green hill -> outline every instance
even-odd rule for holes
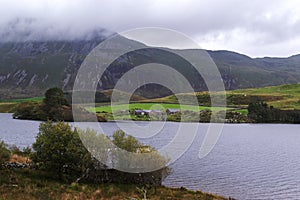
[[[281,109],[290,109],[288,110],[296,109],[300,109],[300,84],[288,84],[284,85],[258,88],[243,89],[227,91],[226,93],[227,99],[227,106],[239,106],[244,107],[248,105],[252,101],[261,100],[267,102],[268,104]],[[166,97],[153,99],[144,100],[141,102],[171,103],[178,103],[177,99],[175,95],[171,95]],[[198,99],[200,104],[209,105],[210,99],[210,95],[206,92],[197,92],[196,95]],[[196,94],[177,94],[185,99],[185,103],[188,104],[190,96],[194,95]]]
[[[266,97],[270,97],[267,101],[269,105],[271,105],[277,108],[284,109],[300,109],[300,84],[288,84],[286,85],[275,86],[260,88],[238,90],[236,90],[227,92],[228,95],[246,95],[251,96]],[[278,98],[273,98],[276,97]]]

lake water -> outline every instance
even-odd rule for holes
[[[259,200],[268,199],[286,199],[293,200],[300,199],[300,125],[247,124],[225,124],[222,134],[217,144],[210,154],[202,159],[198,159],[199,148],[209,124],[200,124],[200,128],[193,143],[187,152],[171,166],[173,173],[164,181],[164,185],[174,187],[184,187],[195,190],[199,189],[204,191],[232,197],[239,199]],[[35,137],[38,130],[39,122],[23,120],[15,120],[11,118],[11,114],[0,114],[0,138],[9,144],[14,144],[22,148],[31,144],[35,141]],[[178,123],[167,122],[159,134],[151,138],[145,139],[141,140],[157,148],[164,146],[171,140],[178,127]],[[110,135],[118,128],[115,122],[109,123],[101,123],[104,132]],[[91,127],[97,127],[96,123],[81,124],[80,128]],[[142,126],[148,122],[135,122]]]

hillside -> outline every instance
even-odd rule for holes
[[[261,100],[266,102],[270,105],[280,109],[291,110],[296,109],[300,109],[300,83],[298,84],[287,84],[276,86],[258,88],[240,89],[236,90],[226,91],[227,101],[227,106],[247,106],[251,102],[258,100]],[[170,103],[178,103],[177,99],[175,95],[171,95],[166,97],[146,100],[142,100],[141,102],[154,102],[161,103],[159,102]],[[198,99],[200,104],[209,105],[210,99],[208,92],[197,92],[196,95]],[[182,96],[186,103],[188,104],[189,100],[189,97],[196,94],[176,94]]]
[[[88,53],[108,36],[100,32],[99,32],[92,37],[66,41],[38,41],[16,42],[0,42],[0,100],[7,99],[24,98],[38,96],[42,96],[46,89],[55,86],[61,87],[65,90],[71,90],[79,67]],[[284,58],[253,58],[233,52],[225,51],[207,51],[220,70],[226,89],[230,90],[246,88],[253,88],[295,83],[300,82],[300,55]],[[147,63],[159,63],[171,66],[189,79],[190,82],[196,91],[206,91],[206,86],[201,76],[197,74],[189,63],[175,55],[161,49],[148,48],[137,51],[131,52],[122,56],[111,64],[101,81],[99,85],[98,89],[103,90],[112,89],[120,77],[135,66]],[[155,98],[169,95],[172,93],[167,89],[155,84],[139,88],[135,94],[148,98]],[[120,36],[122,44],[142,48],[148,47],[146,45]],[[199,50],[180,50],[192,56],[199,56]],[[139,82],[143,84],[143,77],[140,77]]]
[[[251,89],[245,89],[232,91],[228,91],[227,94],[230,95],[241,95],[256,96],[260,97],[262,96],[279,97],[276,99],[272,99],[271,97],[269,100],[265,100],[269,103],[268,104],[281,109],[289,109],[287,110],[296,109],[300,109],[300,84],[287,84],[289,85],[284,85],[268,87]]]

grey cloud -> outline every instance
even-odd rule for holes
[[[248,1],[238,0],[226,0],[222,1],[216,0],[150,0],[75,0],[71,1],[63,0],[42,1],[38,0],[26,0],[22,1],[14,0],[8,1],[0,0],[0,36],[2,41],[53,39],[74,39],[82,37],[89,37],[94,30],[102,31],[102,28],[117,32],[126,30],[132,28],[147,27],[151,26],[168,28],[180,31],[192,37],[197,38],[200,45],[204,44],[203,48],[212,48],[208,44],[214,43],[217,47],[237,50],[257,56],[264,54],[272,55],[272,51],[268,52],[264,51],[260,52],[253,49],[261,45],[261,49],[265,49],[265,46],[283,45],[283,40],[290,44],[290,41],[298,41],[300,28],[300,16],[299,7],[297,1],[291,0],[284,1],[278,0],[267,0],[263,1],[257,0]],[[282,51],[282,54],[292,53],[300,50],[294,46],[290,51]],[[208,38],[209,35],[210,41],[205,43],[202,38]],[[238,30],[246,35],[239,35],[235,34]],[[222,35],[221,39],[215,38]]]

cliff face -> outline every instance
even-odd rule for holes
[[[41,96],[47,88],[58,86],[65,90],[71,90],[79,67],[90,51],[107,37],[99,35],[87,40],[51,41],[6,42],[0,44],[0,99],[6,99],[37,96]],[[300,81],[300,56],[294,56],[287,58],[265,58],[253,59],[244,55],[226,51],[208,51],[208,52],[217,65],[221,73],[226,89],[233,89],[285,84],[290,83],[295,83]],[[155,49],[147,49],[137,52],[132,52],[121,57],[114,62],[106,73],[99,89],[111,89],[120,77],[130,69],[135,66],[148,62],[156,62],[172,66],[183,74],[188,77],[195,90],[200,91],[205,90],[206,86],[200,75],[196,75],[188,63],[168,53]],[[148,97],[157,97],[170,94],[170,90],[164,89],[157,85],[149,85],[140,89],[137,94]],[[147,47],[141,43],[123,38],[126,44],[141,47]],[[188,53],[197,55],[197,50],[184,50]]]
[[[16,96],[29,96],[42,94],[48,87],[59,86],[67,90],[71,86],[77,70],[84,58],[99,42],[99,40],[92,40],[90,41],[79,41],[65,42],[61,41],[35,42],[9,43],[4,43],[0,44],[0,84],[1,96],[7,98]]]

